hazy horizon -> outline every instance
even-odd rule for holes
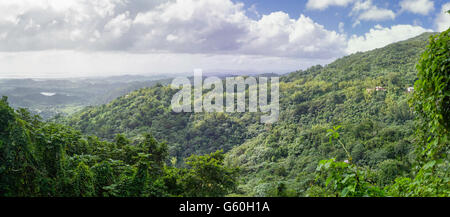
[[[355,0],[298,1],[290,0],[279,2],[251,0],[169,0],[145,1],[99,0],[94,2],[75,0],[5,0],[0,3],[0,65],[0,78],[64,78],[120,76],[125,74],[140,75],[172,75],[190,72],[197,67],[207,72],[266,73],[287,73],[319,64],[324,65],[348,54],[382,47],[388,44],[414,37],[425,32],[435,32],[445,30],[450,24],[450,18],[443,13],[450,8],[450,3],[442,0],[404,0],[396,2],[389,1]]]

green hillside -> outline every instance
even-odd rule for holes
[[[99,136],[100,138],[113,139],[117,133],[122,133],[131,138],[135,139],[140,137],[144,133],[149,132],[159,140],[167,141],[171,155],[176,157],[183,158],[193,154],[204,154],[213,152],[222,149],[226,151],[230,150],[233,146],[241,144],[246,140],[259,134],[264,128],[259,123],[258,115],[254,113],[237,114],[217,113],[177,113],[173,112],[170,106],[172,96],[178,91],[166,86],[161,85],[151,88],[145,88],[128,94],[115,100],[108,104],[101,106],[87,108],[63,121],[63,122],[80,130],[84,133]]]
[[[338,60],[325,67],[317,66],[304,71],[295,72],[281,78],[281,114],[280,121],[273,126],[271,132],[278,127],[289,123],[301,126],[305,123],[309,126],[321,123],[343,122],[349,118],[360,119],[364,116],[372,115],[365,118],[373,120],[380,119],[381,113],[387,109],[391,109],[389,120],[379,120],[383,122],[390,123],[395,120],[404,124],[407,120],[411,120],[411,115],[400,108],[403,105],[407,110],[405,89],[413,85],[416,72],[414,66],[425,47],[429,34],[425,34],[416,38],[380,49],[364,53],[355,54]],[[170,101],[175,91],[166,86],[158,86],[153,88],[144,88],[117,99],[106,105],[88,108],[68,118],[65,122],[87,134],[97,135],[102,138],[111,139],[118,133],[122,133],[132,138],[139,137],[142,133],[150,132],[158,139],[165,140],[170,144],[172,156],[187,156],[192,153],[204,154],[220,149],[227,151],[262,133],[267,133],[268,127],[260,124],[258,115],[254,113],[246,113],[242,114],[230,113],[207,114],[203,113],[173,113],[170,108]],[[365,93],[365,88],[375,88],[375,86],[385,86],[389,91],[370,94]],[[389,108],[384,105],[378,107],[378,104],[387,99],[391,104]],[[370,98],[374,98],[373,103],[365,103]],[[372,110],[370,114],[361,110]],[[398,98],[401,103],[397,103]]]
[[[174,113],[170,107],[171,97],[178,91],[162,85],[137,90],[116,99],[105,105],[88,107],[70,116],[43,122],[23,109],[14,111],[4,97],[0,102],[0,195],[9,196],[227,196],[446,196],[450,196],[449,167],[449,96],[450,43],[449,30],[429,40],[431,34],[426,34],[372,51],[350,55],[323,67],[317,66],[288,74],[280,78],[280,120],[272,125],[259,123],[261,113]],[[415,91],[407,91],[414,85]]]
[[[382,186],[392,183],[396,177],[410,173],[415,127],[414,116],[408,104],[408,100],[412,94],[407,92],[407,88],[413,86],[417,76],[416,64],[427,43],[430,34],[424,34],[415,38],[368,52],[354,54],[340,59],[324,67],[319,66],[290,74],[282,79],[280,100],[282,105],[281,120],[268,131],[264,132],[230,151],[227,159],[230,164],[240,166],[245,172],[241,187],[243,193],[258,196],[277,196],[280,185],[289,195],[305,195],[305,191],[315,182],[315,171],[319,161],[333,157],[342,161],[347,158],[343,149],[327,138],[327,130],[335,126],[342,126],[340,130],[342,141],[346,144],[355,164],[374,169],[373,180]],[[377,86],[385,89],[376,91]]]
[[[94,105],[99,105],[107,103],[122,95],[144,87],[150,87],[159,84],[168,84],[172,80],[158,77],[132,76],[121,76],[119,77],[64,79],[0,79],[0,96],[8,96],[8,100],[12,107],[17,108],[26,108],[45,119],[49,119],[57,115],[69,115],[87,106]]]
[[[414,116],[408,104],[408,100],[412,94],[407,91],[407,87],[412,87],[417,77],[416,65],[427,44],[430,34],[426,33],[414,38],[367,52],[355,54],[341,58],[326,66],[316,66],[304,71],[293,72],[281,78],[280,91],[280,102],[281,110],[279,122],[272,125],[260,125],[258,115],[253,113],[211,113],[173,113],[170,108],[170,101],[175,91],[165,86],[138,90],[118,99],[104,106],[89,108],[67,119],[66,123],[85,133],[97,135],[102,138],[111,139],[118,133],[123,133],[132,138],[138,138],[143,132],[150,132],[158,139],[168,141],[171,155],[180,158],[195,154],[204,154],[223,149],[227,152],[227,162],[231,165],[241,167],[244,173],[239,193],[254,196],[276,196],[282,194],[288,194],[294,196],[304,196],[309,186],[314,183],[316,166],[320,160],[332,157],[342,160],[346,157],[344,151],[330,142],[326,135],[328,129],[340,124],[342,140],[346,143],[354,163],[374,170],[373,181],[382,186],[392,183],[396,177],[410,173],[415,127]],[[383,87],[378,92],[375,87]]]
[[[187,167],[183,168],[174,168],[175,160],[168,164],[167,144],[159,142],[150,135],[146,133],[142,139],[131,142],[123,136],[117,136],[113,142],[100,141],[97,137],[85,136],[69,127],[53,123],[40,121],[38,116],[33,115],[24,109],[15,110],[9,106],[6,96],[0,99],[0,196],[5,197],[170,197],[190,197],[225,196],[235,189],[238,169],[224,166],[224,154],[219,151],[203,156],[192,155],[185,160]]]

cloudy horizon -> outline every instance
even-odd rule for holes
[[[320,64],[327,64],[340,57],[360,51],[367,51],[410,38],[426,32],[440,32],[450,27],[450,16],[444,13],[450,9],[450,3],[444,1],[418,0],[384,1],[361,0],[283,1],[243,0],[158,0],[151,1],[137,0],[6,0],[0,3],[0,78],[12,78],[29,77],[38,78],[95,77],[125,75],[153,75],[189,72],[196,68],[201,68],[206,72],[221,72],[284,73]]]

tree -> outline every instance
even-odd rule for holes
[[[94,176],[94,183],[96,194],[96,196],[100,197],[104,195],[107,191],[103,188],[112,185],[115,181],[114,176],[113,169],[111,165],[108,161],[104,161],[100,163],[98,163],[92,167],[92,169]]]
[[[123,147],[130,144],[130,141],[122,134],[117,134],[115,138],[114,137],[114,141],[115,143],[117,148],[121,149],[125,148]]]
[[[201,156],[193,155],[186,159],[186,163],[191,169],[183,177],[185,185],[185,196],[210,197],[217,197],[224,196],[236,187],[236,182],[238,171],[238,169],[225,166],[223,161],[224,157],[223,151],[220,150],[208,155]]]
[[[145,162],[140,161],[138,164],[136,173],[134,175],[131,181],[131,184],[127,187],[129,187],[127,196],[136,197],[143,196],[142,194],[148,184],[149,179],[148,170],[148,164]]]
[[[430,42],[422,56],[417,66],[418,74],[418,79],[415,84],[414,89],[414,96],[411,103],[418,117],[421,124],[419,131],[420,138],[419,153],[423,161],[440,159],[449,151],[450,113],[450,29],[430,38]]]
[[[417,131],[418,138],[417,151],[419,169],[413,179],[407,177],[397,178],[395,184],[387,188],[390,194],[396,196],[450,196],[450,180],[448,156],[450,149],[450,143],[449,141],[450,133],[450,28],[438,35],[430,37],[430,42],[422,56],[417,66],[418,72],[418,79],[415,84],[415,88],[414,96],[411,102],[420,124]]]
[[[7,130],[14,119],[14,110],[10,107],[9,106],[7,100],[8,98],[4,96],[3,96],[1,100],[0,101],[0,136],[4,138],[7,136],[8,132]]]
[[[38,165],[32,152],[31,141],[29,129],[27,129],[31,124],[24,120],[20,119],[13,109],[9,105],[7,101],[7,97],[3,97],[0,101],[0,195],[13,196],[24,196],[32,194],[38,191],[39,187],[36,181],[39,177]]]
[[[168,149],[167,144],[163,143],[159,143],[151,134],[145,134],[144,137],[144,141],[139,144],[140,148],[145,152],[143,153],[148,154],[148,161],[149,159],[151,169],[156,173],[160,175],[164,164],[167,159],[168,155]]]
[[[91,172],[89,168],[84,162],[80,162],[77,167],[75,171],[75,175],[73,179],[74,196],[83,197],[90,197],[95,196],[94,177],[93,173]]]

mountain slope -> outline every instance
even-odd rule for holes
[[[170,154],[180,158],[194,153],[199,154],[209,153],[221,148],[227,152],[227,163],[241,167],[243,176],[242,184],[240,189],[242,194],[260,196],[301,195],[314,180],[313,173],[319,160],[331,157],[344,158],[344,152],[330,143],[326,135],[326,130],[336,125],[342,125],[341,138],[348,146],[356,164],[377,169],[373,180],[382,184],[390,183],[398,175],[409,172],[408,168],[414,123],[407,101],[408,97],[407,87],[413,86],[416,75],[415,65],[426,46],[429,34],[424,34],[417,37],[368,52],[354,54],[340,59],[324,67],[316,66],[304,71],[298,71],[282,77],[280,85],[280,120],[272,125],[263,125],[259,123],[259,113],[175,113],[170,110],[170,101],[175,91],[165,86],[159,86],[141,89],[119,98],[106,105],[87,108],[62,121],[88,134],[94,134],[106,139],[112,139],[119,132],[131,137],[140,137],[141,133],[150,132],[159,140],[165,140],[169,143]],[[374,88],[378,86],[383,87],[379,92]]]
[[[328,129],[338,125],[342,126],[340,132],[342,140],[347,146],[355,164],[371,168],[377,171],[373,176],[374,181],[382,186],[392,182],[397,176],[408,173],[409,169],[415,124],[407,101],[410,95],[407,91],[407,87],[413,86],[417,73],[415,65],[426,46],[429,34],[424,34],[417,37],[368,52],[354,54],[340,59],[324,67],[318,66],[306,70],[292,73],[282,79],[280,100],[283,106],[280,122],[269,131],[263,133],[228,152],[228,163],[242,167],[244,176],[241,188],[243,193],[255,196],[274,196],[286,194],[295,195],[303,195],[308,187],[314,183],[316,166],[320,160],[336,157],[339,161],[346,159],[345,153],[339,145],[331,142],[326,135]],[[379,91],[375,90],[377,86],[382,87]]]
[[[93,134],[106,139],[113,139],[117,133],[122,133],[134,139],[140,137],[143,133],[150,132],[158,139],[167,141],[170,149],[169,151],[172,156],[183,158],[193,154],[201,154],[210,153],[220,149],[227,151],[236,144],[240,144],[247,139],[252,137],[260,132],[262,127],[259,124],[259,119],[256,114],[245,114],[241,116],[237,114],[215,113],[176,113],[171,110],[170,105],[172,97],[177,91],[165,86],[160,85],[155,87],[143,89],[130,93],[117,99],[106,105],[95,107],[90,107],[70,117],[65,122],[86,134]]]
[[[107,103],[120,96],[143,87],[150,87],[159,83],[164,84],[170,83],[170,79],[157,80],[151,77],[141,77],[135,78],[141,80],[134,80],[134,78],[129,76],[122,76],[122,77],[74,79],[63,79],[59,80],[53,79],[46,80],[34,79],[0,79],[0,95],[8,96],[8,100],[13,108],[27,108],[34,113],[40,115],[43,119],[48,119],[58,114],[70,114],[88,105],[99,105]]]

